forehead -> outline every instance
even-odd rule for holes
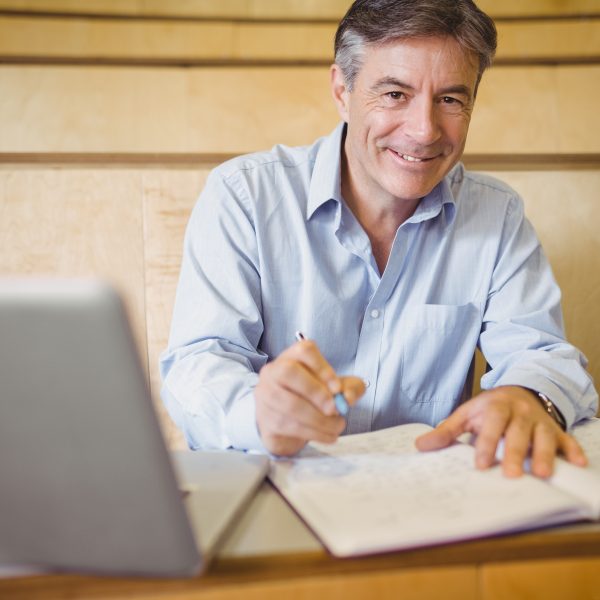
[[[465,85],[474,90],[478,73],[478,59],[473,53],[466,51],[453,37],[426,37],[395,40],[382,45],[367,45],[363,57],[362,65],[357,78],[368,88],[382,78],[395,78],[415,87],[419,87],[425,82],[431,81],[436,86],[442,87],[460,84]]]

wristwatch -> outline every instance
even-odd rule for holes
[[[555,405],[546,395],[539,391],[528,388],[526,388],[534,394],[541,404],[544,409],[555,421],[559,425],[564,432],[567,428],[565,418]]]

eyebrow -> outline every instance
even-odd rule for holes
[[[414,91],[414,87],[393,77],[385,77],[378,80],[373,87],[374,91],[379,89],[392,86]],[[442,95],[447,94],[460,94],[470,98],[474,97],[468,86],[462,84],[458,84],[441,89],[438,93]]]

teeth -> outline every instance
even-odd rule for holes
[[[399,155],[405,160],[409,161],[410,162],[422,162],[422,159],[417,158],[409,155],[403,154]]]

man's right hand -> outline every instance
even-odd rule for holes
[[[331,443],[335,442],[345,427],[345,419],[337,412],[334,401],[334,394],[341,392],[351,406],[362,396],[366,388],[361,378],[351,376],[339,377],[321,354],[316,344],[310,340],[302,340],[291,346],[274,360],[263,367],[259,374],[259,381],[255,389],[257,426],[263,443],[268,451],[275,455],[293,455],[303,448],[308,441]]]

